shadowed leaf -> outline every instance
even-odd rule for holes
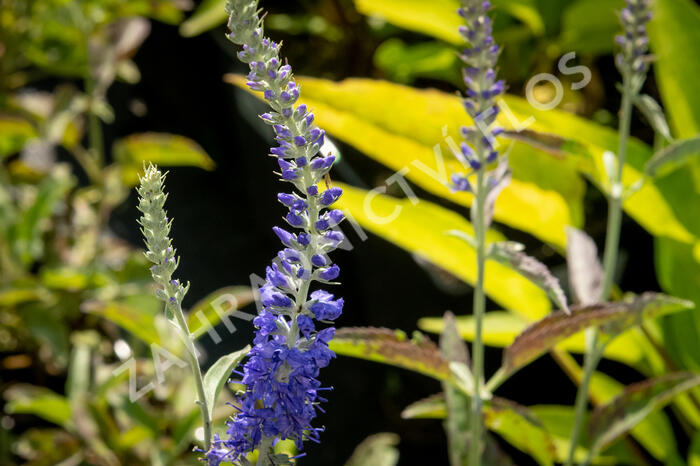
[[[200,4],[192,15],[180,24],[179,31],[182,36],[187,37],[194,37],[206,31],[214,28],[226,22],[227,16],[225,9],[226,0],[205,0]]]
[[[645,170],[650,177],[661,177],[670,173],[689,161],[691,157],[700,155],[700,137],[677,141],[655,154],[646,164]]]
[[[361,328],[339,328],[329,344],[330,349],[339,354],[392,365],[421,373],[442,381],[451,381],[452,377],[447,360],[443,357],[438,348],[432,341],[424,337],[417,341],[409,339],[403,332],[383,328],[363,327]]]
[[[670,129],[665,116],[663,110],[656,100],[648,95],[644,94],[639,96],[634,100],[635,105],[642,113],[657,133],[664,137],[668,142],[673,140]]]
[[[233,370],[247,354],[251,350],[249,345],[240,350],[223,356],[216,361],[207,371],[203,379],[204,390],[210,417],[211,417],[219,394],[221,390],[230,377]]]
[[[599,407],[594,411],[590,425],[591,449],[590,455],[594,455],[603,447],[609,444],[644,420],[646,416],[668,403],[677,395],[685,391],[700,385],[700,375],[686,372],[668,374],[628,386],[623,393],[609,403]]]
[[[503,365],[506,371],[513,372],[526,365],[546,352],[563,340],[589,327],[600,327],[603,333],[612,337],[639,323],[644,319],[658,317],[694,307],[691,302],[682,300],[655,293],[645,293],[630,301],[602,304],[573,309],[571,315],[560,312],[554,313],[527,328],[505,351]]]
[[[545,265],[534,258],[525,254],[508,242],[502,242],[491,245],[490,257],[512,268],[525,277],[532,281],[546,291],[555,304],[557,306],[568,314],[570,311],[567,302],[566,296],[563,291],[557,278],[553,276],[549,270]]]

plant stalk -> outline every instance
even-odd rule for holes
[[[626,158],[627,144],[630,134],[633,94],[628,78],[624,75],[621,110],[621,118],[619,130],[619,145],[617,157],[617,165],[610,184],[610,191],[608,195],[608,216],[603,266],[604,276],[604,284],[600,302],[606,302],[609,298],[613,285],[619,249],[622,215],[622,173]],[[570,445],[566,466],[572,466],[575,451],[579,438],[587,406],[590,381],[599,361],[602,356],[604,345],[600,342],[597,328],[592,328],[590,336],[590,341],[587,345],[584,360],[583,377],[576,396],[574,427],[571,434]]]
[[[483,316],[485,311],[484,274],[486,250],[485,237],[485,220],[484,216],[486,192],[485,179],[485,169],[478,170],[475,200],[476,215],[474,217],[474,230],[476,243],[477,263],[477,280],[474,292],[473,307],[475,322],[475,336],[472,348],[473,358],[474,395],[472,399],[471,425],[472,437],[469,465],[474,466],[481,465],[482,436],[483,424],[481,390],[484,377],[484,349],[482,337]]]
[[[197,403],[200,407],[202,417],[204,434],[204,447],[205,451],[209,451],[211,446],[211,421],[208,404],[205,393],[202,373],[197,359],[193,336],[189,330],[182,308],[179,302],[174,305],[174,313],[181,330],[183,334],[187,352],[189,356],[191,368],[194,376],[197,393],[199,399]]]

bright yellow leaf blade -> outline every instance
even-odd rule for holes
[[[388,196],[336,183],[345,192],[335,206],[348,212],[351,221],[355,221],[363,228],[385,239],[410,252],[415,253],[448,271],[468,283],[474,284],[476,279],[476,257],[474,249],[463,240],[447,234],[451,230],[459,230],[473,235],[471,224],[458,214],[421,199],[415,206],[409,199],[401,200]],[[530,319],[537,319],[548,314],[551,307],[545,292],[531,282],[514,271],[498,263],[490,261],[486,264],[485,291],[490,298],[504,307]],[[505,237],[491,230],[487,235],[487,242],[502,241]]]

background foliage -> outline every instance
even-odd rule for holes
[[[234,292],[241,307],[253,298],[244,286],[275,250],[270,227],[278,220],[272,165],[264,156],[270,135],[254,116],[259,103],[240,89],[239,68],[222,36],[223,2],[117,1],[0,0],[0,344],[4,413],[0,443],[0,464],[71,464],[192,464],[198,413],[186,369],[174,365],[154,391],[136,403],[129,402],[129,370],[113,375],[117,367],[134,367],[139,388],[156,379],[150,344],[157,343],[176,356],[184,350],[161,319],[140,245],[132,187],[143,160],[174,167],[168,180],[175,241],[182,256],[182,277],[192,280],[190,315],[203,308],[214,318],[209,304],[219,293]],[[458,238],[445,236],[446,230],[468,230],[469,194],[451,193],[427,173],[439,171],[432,148],[468,122],[454,91],[460,88],[456,0],[321,0],[300,2],[266,2],[268,33],[285,42],[284,52],[300,76],[303,97],[343,153],[332,177],[346,190],[341,203],[370,235],[366,241],[351,235],[354,250],[340,258],[348,307],[343,324],[441,333],[445,309],[455,312],[457,333],[468,342],[474,335],[468,303],[475,274],[472,248]],[[490,240],[519,240],[566,284],[567,224],[587,231],[601,246],[604,233],[606,176],[603,153],[617,147],[618,76],[611,59],[621,0],[521,0],[495,2],[495,39],[506,47],[499,66],[510,87],[506,102],[520,122],[534,115],[532,129],[559,137],[557,146],[516,142],[510,154],[514,180],[498,201]],[[435,395],[442,383],[402,369],[340,357],[328,371],[328,383],[334,387],[322,446],[311,446],[305,464],[339,464],[366,436],[379,432],[396,432],[371,437],[359,446],[349,464],[370,464],[362,457],[378,450],[382,464],[446,464],[445,435],[436,427],[455,397]],[[700,159],[695,158],[679,169],[654,180],[626,201],[617,294],[659,291],[700,304]],[[584,339],[578,333],[509,379],[488,410],[486,422],[501,448],[519,464],[550,464],[565,455],[579,365]],[[700,133],[700,61],[700,10],[691,0],[657,0],[650,31],[656,63],[643,91],[663,103],[673,138],[691,138]],[[612,399],[626,385],[676,370],[700,372],[700,315],[683,304],[671,315],[649,319],[623,333],[609,345],[591,389],[597,405]],[[664,381],[667,397],[641,389],[641,399],[661,408],[604,451],[601,460],[619,464],[700,463],[700,389],[672,397],[674,387],[694,383],[689,379]],[[527,325],[548,314],[552,307],[544,291],[505,266],[488,263],[486,291],[490,299],[486,323],[487,367],[492,372],[501,364],[501,353]],[[642,117],[635,118],[624,184],[635,183],[654,150],[669,143]],[[523,98],[528,78],[543,71],[554,74],[563,83],[564,98],[556,110],[536,111]],[[365,194],[402,168],[421,202],[414,205],[394,183],[372,201],[375,213],[383,215],[401,207],[399,219],[383,226],[365,215]],[[218,346],[201,336],[207,362],[250,342],[250,324],[236,321],[237,331]],[[382,337],[412,354],[416,346],[452,361],[424,336],[390,332]],[[560,56],[571,51],[592,73],[592,82],[577,92],[570,88],[581,76],[557,68]],[[358,356],[368,336],[349,331],[334,342],[338,353]],[[421,372],[445,382],[434,363],[418,367],[371,352],[372,359]],[[538,100],[549,101],[553,88],[546,84],[533,89]],[[220,427],[230,410],[220,401],[214,416]]]

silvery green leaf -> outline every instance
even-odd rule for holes
[[[577,303],[587,305],[597,303],[602,295],[604,274],[603,269],[598,258],[596,244],[586,233],[573,227],[567,227],[567,262],[570,286]]]
[[[451,466],[463,466],[468,459],[470,430],[470,407],[471,399],[459,390],[447,383],[443,383],[447,416],[443,424],[448,440],[448,452]],[[462,380],[465,387],[473,389],[474,384],[472,375],[469,369],[469,354],[466,344],[459,334],[454,314],[448,311],[444,315],[445,326],[440,338],[440,349],[444,356],[450,363],[450,367],[456,379]]]
[[[488,228],[491,224],[493,218],[495,202],[498,197],[505,187],[509,185],[512,178],[512,174],[508,167],[508,160],[507,156],[502,156],[497,167],[490,175],[487,182],[487,192],[484,204],[484,213],[485,227]]]
[[[247,346],[240,350],[223,356],[213,364],[205,374],[203,382],[209,415],[211,416],[219,394],[221,390],[230,377],[232,371],[248,353],[250,350],[250,346]]]
[[[617,156],[613,152],[609,151],[605,151],[603,154],[603,162],[607,180],[608,180],[608,187],[611,188],[616,178],[617,169],[618,163]]]
[[[449,230],[444,233],[447,235],[454,236],[463,240],[472,247],[476,249],[477,245],[474,237],[463,231],[459,230]]]
[[[644,94],[636,97],[634,101],[635,106],[640,110],[647,120],[652,126],[656,132],[663,136],[669,142],[673,140],[664,112],[660,105],[649,95]]]
[[[648,176],[655,177],[659,177],[667,175],[689,161],[691,157],[700,155],[700,136],[692,138],[677,141],[658,152],[645,164],[645,172]]]
[[[557,278],[553,276],[546,266],[534,258],[525,254],[517,247],[517,243],[503,242],[493,244],[490,251],[489,258],[508,266],[530,280],[541,288],[546,291],[555,304],[565,312],[570,313],[566,297]]]

